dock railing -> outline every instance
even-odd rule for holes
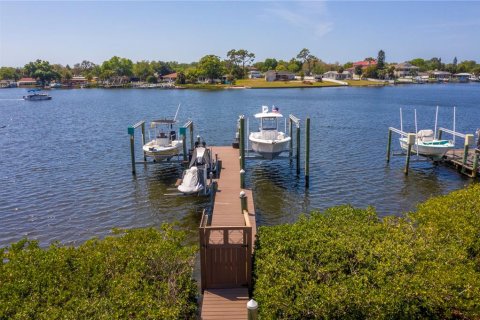
[[[243,214],[245,221],[245,226],[209,226],[208,220],[209,216],[204,212],[201,220],[199,229],[200,251],[201,277],[201,290],[210,289],[244,287],[252,288],[252,256],[253,248],[252,227],[250,223],[248,211],[244,210]]]

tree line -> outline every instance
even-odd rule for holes
[[[83,76],[88,80],[95,78],[105,81],[110,81],[120,79],[128,79],[128,81],[143,81],[154,83],[162,76],[172,73],[177,71],[177,83],[195,83],[201,77],[210,82],[223,77],[230,81],[247,77],[249,68],[253,67],[257,70],[263,72],[270,70],[291,72],[301,76],[308,75],[318,75],[330,71],[342,72],[353,67],[353,61],[342,64],[338,62],[332,63],[327,63],[311,53],[309,49],[304,48],[295,56],[288,60],[272,58],[267,58],[263,61],[255,61],[255,54],[245,49],[233,49],[228,51],[224,59],[215,55],[206,55],[197,62],[185,63],[179,63],[175,61],[151,61],[145,60],[134,62],[130,59],[115,56],[99,64],[86,60],[72,65],[51,64],[47,61],[39,60],[30,62],[21,68],[7,67],[0,67],[0,79],[5,80],[9,79],[18,80],[22,77],[32,77],[44,84],[54,81],[70,81],[73,76]],[[419,71],[442,70],[454,73],[465,72],[480,74],[480,66],[475,60],[469,60],[458,62],[456,56],[452,63],[444,64],[440,58],[435,57],[428,60],[418,58],[408,61],[412,64],[419,67]],[[383,79],[393,78],[396,63],[385,63],[385,51],[379,50],[375,63],[365,68],[356,65],[354,73],[362,77]],[[366,57],[366,61],[374,61],[374,57]]]

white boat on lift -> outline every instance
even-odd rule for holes
[[[278,119],[283,117],[283,115],[279,113],[278,108],[272,106],[272,110],[270,112],[268,106],[262,106],[262,112],[255,115],[255,118],[260,119],[260,126],[259,131],[250,133],[249,139],[252,144],[252,150],[266,159],[272,160],[283,152],[288,150],[288,145],[291,139],[287,134],[278,130]]]
[[[178,108],[174,119],[162,119],[151,121],[149,135],[150,137],[152,130],[154,138],[143,146],[143,149],[147,157],[152,158],[156,161],[170,160],[172,157],[180,154],[183,147],[183,141],[178,139],[177,138],[177,132],[173,129],[173,125],[177,122],[176,119],[178,112]]]
[[[415,128],[416,132],[415,143],[412,147],[413,152],[417,153],[419,155],[437,160],[441,159],[447,152],[455,147],[454,141],[437,139],[435,138],[436,134],[438,118],[438,106],[436,110],[435,125],[435,130],[425,129],[417,131],[417,120],[416,109],[415,112]],[[401,148],[406,151],[408,148],[408,136],[403,136],[399,139]],[[400,108],[401,130],[403,132],[403,126],[402,111]],[[454,129],[455,127],[455,107],[454,109]]]

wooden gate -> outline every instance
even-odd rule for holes
[[[207,226],[207,216],[203,215],[199,230],[200,244],[201,280],[202,290],[218,288],[232,288],[245,286],[251,289],[252,253],[252,228],[248,222],[246,226]]]

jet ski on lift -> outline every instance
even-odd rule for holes
[[[211,150],[206,147],[205,141],[200,142],[200,137],[197,137],[197,142],[195,142],[195,147],[193,151],[189,165],[189,168],[184,171],[180,185],[178,185],[177,190],[184,195],[209,195],[211,190],[212,179],[208,179],[215,170],[215,164],[212,158]]]

